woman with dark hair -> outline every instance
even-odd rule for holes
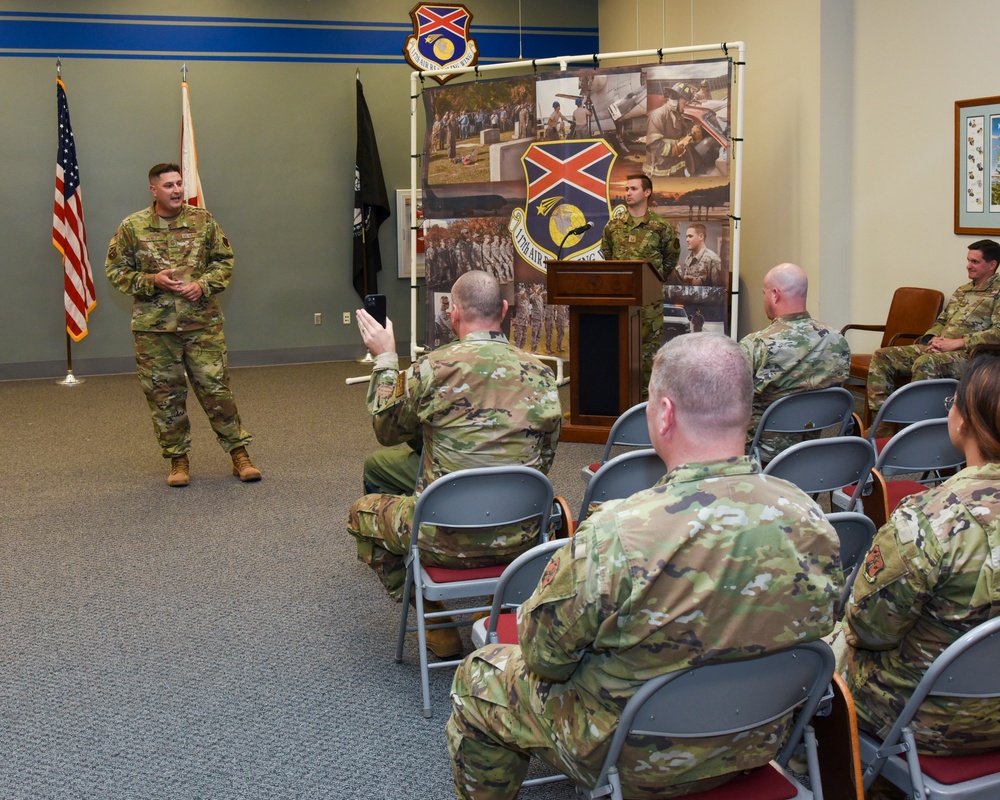
[[[933,660],[965,632],[1000,613],[1000,350],[981,347],[970,361],[954,395],[948,402],[948,429],[953,444],[966,455],[967,466],[941,485],[903,501],[874,539],[846,609],[844,632],[847,644],[844,674],[854,697],[860,726],[876,732],[891,725]],[[993,699],[930,698],[919,708],[912,727],[920,751],[937,754],[970,753],[1000,747],[1000,701]]]

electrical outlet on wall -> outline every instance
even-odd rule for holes
[[[348,325],[351,323],[351,312],[347,311],[348,312],[343,312],[343,324]]]
[[[322,323],[322,314],[317,312],[318,313],[314,313],[314,325],[321,325]]]

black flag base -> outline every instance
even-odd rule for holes
[[[67,387],[74,387],[83,384],[86,380],[76,378],[71,368],[67,373],[66,377],[60,380],[55,381],[56,384]]]

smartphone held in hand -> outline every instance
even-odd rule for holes
[[[364,301],[364,307],[366,311],[385,328],[387,315],[386,306],[386,299],[385,295],[379,294],[370,294],[365,296]]]

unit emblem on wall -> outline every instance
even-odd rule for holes
[[[615,151],[602,139],[550,142],[532,142],[522,158],[527,186],[527,200],[524,208],[515,209],[511,216],[509,227],[516,250],[527,263],[545,273],[545,260],[556,258],[572,260],[600,260],[604,222],[611,214],[608,192],[609,173],[616,159]]]
[[[413,8],[410,13],[414,28],[414,34],[407,37],[403,50],[406,61],[418,71],[470,67],[478,62],[479,52],[476,41],[469,36],[469,31],[472,15],[463,4],[426,4],[422,3]],[[433,78],[442,84],[454,76],[450,75],[434,75]]]

